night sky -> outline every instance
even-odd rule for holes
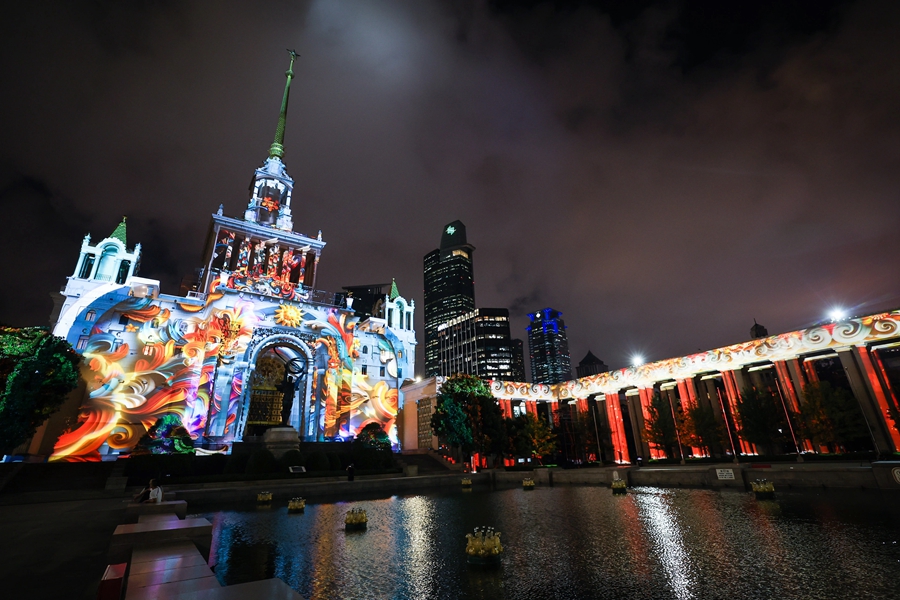
[[[574,366],[589,349],[613,367],[624,367],[636,350],[652,361],[747,340],[754,317],[774,333],[810,325],[838,304],[858,313],[900,307],[900,2],[469,2],[387,1],[233,2],[110,2],[5,2],[0,17],[0,72],[3,84],[0,132],[0,208],[4,224],[0,321],[14,325],[45,325],[52,306],[49,296],[74,269],[82,237],[89,232],[99,241],[127,214],[129,243],[143,243],[142,276],[161,279],[164,291],[176,294],[181,277],[199,266],[210,215],[222,202],[228,215],[243,214],[251,175],[267,154],[275,129],[290,47],[299,52],[287,126],[285,162],[294,181],[294,229],[326,239],[317,286],[326,290],[397,279],[401,293],[419,304],[417,331],[422,328],[422,257],[438,245],[443,225],[461,219],[475,251],[476,304],[512,309],[514,335],[525,338],[526,313],[549,305],[564,312]]]

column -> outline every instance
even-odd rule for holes
[[[679,398],[682,404],[682,409],[686,417],[689,410],[697,407],[697,402],[696,391],[691,380],[680,379],[675,381],[679,392]],[[697,457],[704,456],[704,450],[698,447],[690,446],[692,455]]]
[[[651,404],[653,392],[652,389],[644,388],[639,388],[639,396],[641,407],[641,411],[645,424],[649,419],[649,408]],[[657,459],[666,458],[666,455],[664,449],[660,449],[656,444],[648,444],[651,458]]]
[[[895,452],[900,450],[900,432],[898,428],[899,424],[891,417],[891,405],[894,399],[890,397],[891,391],[887,384],[880,377],[868,349],[864,346],[856,346],[854,350],[854,355],[858,360],[865,375],[865,381],[871,394],[876,400],[883,427],[887,432]]]
[[[754,446],[743,439],[740,435],[741,430],[739,417],[738,404],[738,399],[740,396],[737,378],[734,371],[722,371],[723,380],[730,411],[735,418],[733,420],[735,433],[738,438],[740,454],[756,454]]]
[[[631,463],[631,459],[627,445],[627,441],[624,430],[624,422],[622,417],[618,394],[605,394],[608,422],[609,422],[615,462],[620,463]]]
[[[74,272],[72,277],[79,277],[82,266],[86,258],[86,252],[81,252]]]
[[[502,413],[505,418],[512,418],[513,414],[512,412],[511,401],[510,399],[500,399],[499,402]]]
[[[838,356],[846,373],[854,395],[861,409],[872,437],[877,453],[893,453],[894,445],[888,430],[887,423],[880,415],[880,408],[877,403],[873,401],[865,384],[863,375],[857,364],[856,358],[858,354],[854,355],[853,348],[837,348]]]
[[[632,428],[632,433],[638,455],[649,459],[652,456],[650,447],[645,438],[644,432],[645,422],[643,413],[641,407],[640,396],[636,394],[629,395],[625,395],[627,409],[629,414]]]

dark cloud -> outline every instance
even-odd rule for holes
[[[203,3],[37,2],[6,5],[0,23],[0,71],[5,91],[0,119],[0,199],[7,226],[0,320],[17,324],[44,323],[51,309],[49,297],[74,267],[82,235],[106,236],[127,213],[130,239],[144,243],[143,276],[160,278],[170,292],[199,264],[209,216],[222,203],[229,214],[242,214],[252,171],[264,158],[274,130],[289,46],[300,52],[287,127],[285,162],[296,181],[295,228],[313,236],[320,228],[327,243],[318,281],[324,289],[396,278],[402,293],[421,301],[423,255],[437,246],[442,225],[461,218],[475,247],[477,304],[512,308],[514,333],[524,337],[525,313],[549,305],[564,312],[575,361],[590,348],[611,366],[622,366],[634,350],[654,359],[745,340],[755,317],[774,333],[816,321],[833,302],[867,311],[900,305],[898,253],[900,94],[900,5],[872,2],[363,2]]]

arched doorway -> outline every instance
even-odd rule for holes
[[[311,371],[313,367],[313,353],[305,341],[290,333],[278,333],[255,340],[248,348],[246,354],[246,367],[242,376],[244,383],[238,418],[237,439],[262,435],[268,428],[282,426],[283,418],[297,430],[301,438],[308,439],[309,424],[316,420],[315,408],[310,402]]]

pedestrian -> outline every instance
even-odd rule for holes
[[[352,481],[354,480],[355,468],[353,463],[351,463],[346,469],[348,477],[348,481]]]
[[[162,488],[158,486],[155,479],[150,479],[148,487],[143,489],[140,493],[133,498],[133,503],[161,503],[163,500],[163,495]]]

